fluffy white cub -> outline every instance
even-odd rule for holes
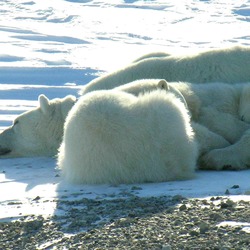
[[[184,104],[173,94],[164,90],[158,90],[146,93],[137,97],[131,94],[116,90],[104,90],[102,91],[95,91],[82,96],[76,104],[71,110],[66,120],[63,142],[59,150],[58,165],[61,168],[66,180],[72,183],[93,184],[99,184],[108,183],[112,184],[129,183],[156,182],[188,179],[194,176],[198,151],[193,131],[190,124],[190,118],[187,110]]]

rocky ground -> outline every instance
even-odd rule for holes
[[[227,197],[213,197],[206,199],[186,199],[182,196],[141,198],[133,196],[125,198],[98,200],[85,199],[70,201],[62,199],[58,201],[57,209],[66,212],[59,216],[43,217],[28,216],[12,222],[0,222],[0,249],[22,250],[43,249],[161,249],[167,250],[180,249],[215,249],[228,250],[234,249],[247,250],[250,246],[250,201],[234,201]],[[224,222],[232,222],[231,224]]]

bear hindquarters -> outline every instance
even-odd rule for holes
[[[193,132],[190,123],[188,114],[184,104],[172,94],[165,91],[154,91],[138,97],[120,91],[108,90],[92,92],[81,97],[77,103],[70,112],[66,121],[63,142],[59,150],[58,165],[61,168],[66,180],[72,183],[93,184],[99,184],[108,183],[112,184],[129,183],[156,182],[187,179],[193,178],[197,157],[197,147]]]

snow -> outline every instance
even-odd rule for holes
[[[9,126],[17,115],[36,106],[38,94],[44,94],[51,98],[64,96],[68,94],[76,95],[81,86],[105,72],[112,71],[125,65],[131,61],[144,54],[155,51],[164,51],[168,53],[187,53],[206,49],[237,45],[250,45],[249,23],[250,19],[250,1],[220,0],[199,0],[169,1],[153,0],[144,1],[129,0],[103,1],[81,0],[35,0],[31,1],[23,0],[2,0],[0,6],[0,131]],[[125,198],[128,193],[140,196],[180,195],[190,198],[199,198],[222,195],[238,199],[250,200],[250,170],[237,172],[227,171],[222,172],[206,171],[198,171],[195,179],[186,181],[113,186],[105,185],[69,185],[61,179],[60,172],[56,167],[56,160],[49,158],[0,159],[0,221],[15,219],[29,214],[44,215],[57,214],[61,212],[56,205],[57,199],[78,199],[84,197],[94,199],[109,199],[117,197]],[[244,227],[249,231],[249,224]]]
[[[221,227],[227,227],[225,226],[234,227],[242,227],[242,231],[247,232],[245,233],[250,233],[250,223],[242,222],[229,221],[225,221],[220,223],[216,226]]]

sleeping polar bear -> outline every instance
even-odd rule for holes
[[[200,143],[201,156],[200,165],[201,168],[212,169],[222,169],[226,167],[233,169],[243,169],[250,166],[250,90],[250,83],[242,84],[236,84],[232,85],[219,83],[201,84],[192,84],[180,82],[168,83],[178,89],[183,95],[192,114],[193,122],[193,127],[196,133],[197,139]],[[212,134],[208,136],[208,134],[200,129],[200,125],[204,126],[211,132],[223,138],[229,143],[221,147],[210,145],[211,137]],[[220,140],[223,145],[223,140],[217,136],[217,140],[213,135],[212,143],[219,142]],[[210,148],[203,148],[204,146]]]
[[[84,94],[94,90],[107,89],[111,89],[124,84],[140,79],[164,79],[170,82],[173,81],[183,81],[193,83],[223,82],[226,83],[238,83],[250,81],[250,47],[233,47],[226,49],[221,49],[209,50],[201,53],[181,56],[174,56],[162,53],[153,53],[143,56],[124,68],[93,80],[91,82],[84,86],[81,93]]]
[[[57,98],[50,101],[45,95],[40,95],[38,100],[39,106],[32,110],[23,113],[15,119],[12,126],[3,131],[0,135],[0,158],[24,157],[43,156],[54,156],[57,154],[58,148],[61,142],[63,133],[63,126],[67,115],[69,111],[75,103],[76,99],[74,96],[68,96],[61,99]]]
[[[63,174],[68,181],[73,183],[96,184],[110,183],[111,184],[130,183],[153,182],[188,179],[193,177],[197,161],[198,151],[196,140],[190,122],[190,118],[185,104],[170,91],[162,90],[156,90],[137,96],[118,90],[104,90],[93,92],[82,96],[71,110],[66,118],[63,141],[59,151],[58,161],[58,165],[62,170]]]

